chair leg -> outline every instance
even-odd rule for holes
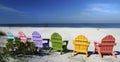
[[[37,52],[39,53],[40,49],[41,48],[37,48]]]
[[[50,53],[53,48],[49,48],[51,49],[48,51]]]
[[[62,54],[62,49],[60,52],[61,56]]]
[[[86,57],[88,57],[88,53],[86,53]]]
[[[96,47],[94,51],[93,53],[96,53]]]
[[[72,54],[73,57],[75,55],[75,51],[73,51]]]
[[[114,52],[112,52],[112,56],[115,58],[117,58],[117,57]]]
[[[37,53],[38,53],[42,50],[41,49],[39,46],[37,49]]]
[[[67,44],[65,47],[65,50],[67,50]]]
[[[47,47],[49,48],[49,44]]]
[[[99,57],[102,58],[102,53],[101,55],[100,51],[98,51]]]

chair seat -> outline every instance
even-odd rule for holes
[[[63,46],[66,46],[65,42],[64,44],[63,42]]]

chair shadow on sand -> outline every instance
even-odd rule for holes
[[[116,54],[114,55],[120,55],[120,51],[115,51]]]
[[[40,56],[45,56],[50,55],[50,54],[44,51],[41,51],[36,53],[33,55]]]
[[[46,56],[51,54],[45,53],[38,53],[34,55],[39,56]]]
[[[88,57],[90,57],[93,53],[93,51],[88,51]]]
[[[64,53],[62,54],[70,53],[68,52],[73,52],[73,50],[71,50],[67,49],[63,51]]]
[[[62,52],[63,53],[59,55],[61,55],[73,52],[73,50],[66,49],[62,51]],[[53,50],[51,51],[52,53],[59,52],[60,54],[61,51],[59,50]],[[51,53],[48,52],[49,56]]]

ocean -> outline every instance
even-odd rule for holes
[[[32,24],[0,24],[0,27],[90,27],[95,28],[93,27],[98,28],[120,28],[120,23],[34,23]]]

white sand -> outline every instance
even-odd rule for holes
[[[52,53],[49,55],[41,56],[37,56],[33,55],[32,57],[23,58],[14,60],[12,59],[11,58],[9,62],[120,62],[120,56],[117,56],[117,58],[114,58],[110,55],[105,56],[102,58],[98,57],[98,54],[94,54],[90,55],[87,59],[86,56],[83,54],[79,54],[73,57],[69,56],[71,55],[71,53],[67,53],[60,55],[57,53]]]
[[[114,36],[116,40],[116,44],[117,44],[114,49],[114,51],[119,51],[120,53],[120,28],[77,28],[63,27],[65,28],[61,27],[0,27],[0,31],[3,31],[7,33],[7,32],[11,32],[16,36],[18,36],[18,32],[21,31],[22,31],[27,35],[25,36],[30,37],[32,36],[32,32],[34,31],[38,31],[42,36],[44,38],[49,38],[50,40],[51,35],[53,32],[57,32],[62,36],[63,40],[69,40],[68,49],[73,50],[73,45],[72,43],[75,37],[81,34],[85,35],[89,40],[90,44],[89,49],[87,50],[92,51],[94,51],[94,47],[93,43],[94,41],[101,42],[101,39],[107,35],[110,34]],[[76,55],[78,56],[72,57],[71,56],[71,52],[70,52],[62,55],[57,54],[57,55],[53,53],[54,54],[44,56],[40,57],[42,56],[33,56],[32,58],[28,58],[29,60],[27,61],[32,62],[120,62],[120,58],[119,54],[117,57],[119,58],[114,58],[110,55],[111,56],[106,56],[102,59],[101,60],[98,56],[98,54],[93,54],[89,57],[86,60],[85,55],[83,56],[80,54]]]

